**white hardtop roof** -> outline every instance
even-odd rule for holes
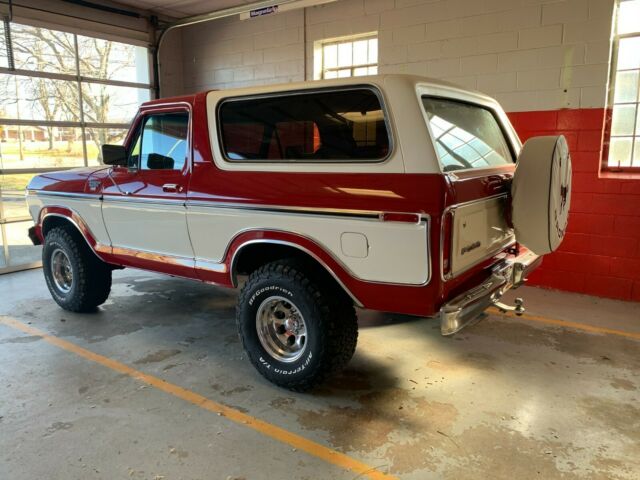
[[[449,96],[445,93],[450,92],[452,96],[457,98],[460,94],[483,98],[491,103],[495,103],[494,99],[480,92],[462,87],[453,83],[427,77],[405,74],[383,74],[379,75],[351,77],[334,79],[328,79],[263,85],[215,90],[208,92],[221,94],[226,97],[235,96],[256,95],[289,91],[335,87],[366,85],[376,85],[382,89],[391,88],[396,85],[411,86],[423,86],[433,90],[441,91],[444,96]]]

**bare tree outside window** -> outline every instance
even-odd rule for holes
[[[36,265],[40,255],[38,248],[33,246],[24,232],[32,224],[24,198],[25,187],[34,174],[49,169],[60,169],[101,163],[100,153],[103,143],[122,143],[139,103],[149,99],[152,86],[149,73],[149,56],[147,48],[118,42],[6,21],[0,25],[0,273],[21,265]]]
[[[11,23],[12,48],[15,72],[0,73],[0,169],[70,166],[100,162],[101,146],[105,143],[118,143],[123,140],[128,126],[139,104],[150,98],[148,51],[142,47],[43,28]]]

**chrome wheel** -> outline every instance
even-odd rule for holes
[[[51,256],[50,267],[52,277],[56,287],[59,291],[66,294],[71,290],[73,282],[73,273],[71,263],[66,253],[59,248],[56,248]]]
[[[278,296],[271,296],[264,300],[259,307],[256,316],[256,325],[258,337],[262,346],[274,359],[284,362],[293,362],[302,356],[306,347],[306,325],[300,310],[288,299]]]

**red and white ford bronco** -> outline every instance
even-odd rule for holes
[[[243,344],[257,370],[277,385],[304,391],[347,363],[354,353],[357,337],[356,306],[401,314],[439,317],[443,335],[455,333],[491,305],[522,312],[521,301],[513,308],[498,302],[505,290],[520,285],[545,254],[557,249],[567,225],[571,182],[570,160],[564,137],[537,137],[522,145],[498,102],[484,95],[425,78],[400,75],[376,76],[207,92],[148,102],[141,106],[123,146],[103,145],[103,166],[38,175],[28,185],[28,202],[35,225],[29,232],[34,243],[43,245],[44,276],[54,300],[64,309],[79,312],[94,310],[109,297],[112,269],[133,267],[230,287],[243,284],[238,300],[236,321]]]

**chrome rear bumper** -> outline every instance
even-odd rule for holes
[[[516,288],[524,282],[529,273],[533,271],[541,262],[543,258],[529,251],[527,251],[514,258],[507,259],[494,267],[490,278],[481,284],[459,295],[441,307],[439,314],[442,335],[450,335],[459,331],[479,316],[485,309],[499,301],[503,294],[511,288]]]

